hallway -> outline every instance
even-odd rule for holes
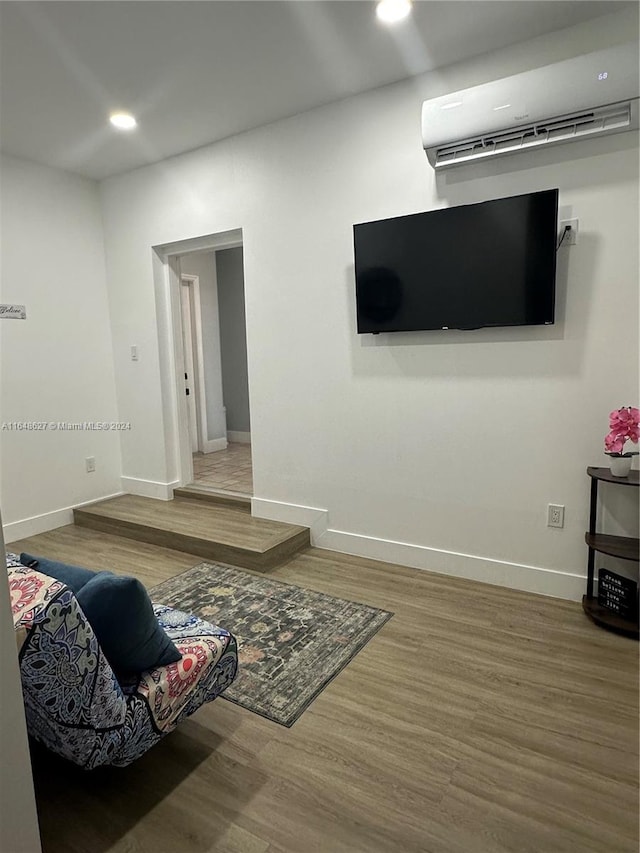
[[[194,482],[199,485],[253,496],[252,460],[251,455],[251,445],[244,443],[229,443],[227,449],[206,454],[198,453],[193,453]]]

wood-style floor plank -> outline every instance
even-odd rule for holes
[[[600,629],[585,618],[581,605],[310,548],[271,573],[278,579],[394,611],[395,615],[321,694],[289,730],[221,699],[207,706],[129,768],[83,772],[38,749],[33,756],[44,853],[584,853],[638,853],[638,644]],[[201,561],[198,556],[72,526],[11,544],[9,548],[137,576],[151,587]]]

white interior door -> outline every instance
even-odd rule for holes
[[[191,449],[194,453],[199,450],[198,433],[198,416],[195,371],[193,321],[192,292],[190,283],[183,280],[181,284],[181,307],[183,348],[185,371],[185,392],[187,399],[187,406]]]

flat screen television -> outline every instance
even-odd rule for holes
[[[453,329],[476,329],[485,327],[554,324],[558,189],[539,192],[354,225],[357,331],[363,333]]]

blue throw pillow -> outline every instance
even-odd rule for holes
[[[74,593],[106,657],[115,673],[119,675],[137,673],[181,660],[181,654],[159,624],[147,592],[140,581],[132,577],[118,576],[106,571],[96,573],[89,570],[21,553],[21,563],[64,582]]]
[[[139,580],[131,577],[116,576],[104,572],[96,574],[77,594],[78,602],[90,623],[107,658],[116,673],[137,673],[180,660],[181,654],[160,626],[145,588]]]
[[[75,594],[90,580],[95,576],[95,572],[82,567],[71,565],[41,557],[36,557],[24,552],[20,554],[20,562],[24,565],[62,582],[72,590]]]

